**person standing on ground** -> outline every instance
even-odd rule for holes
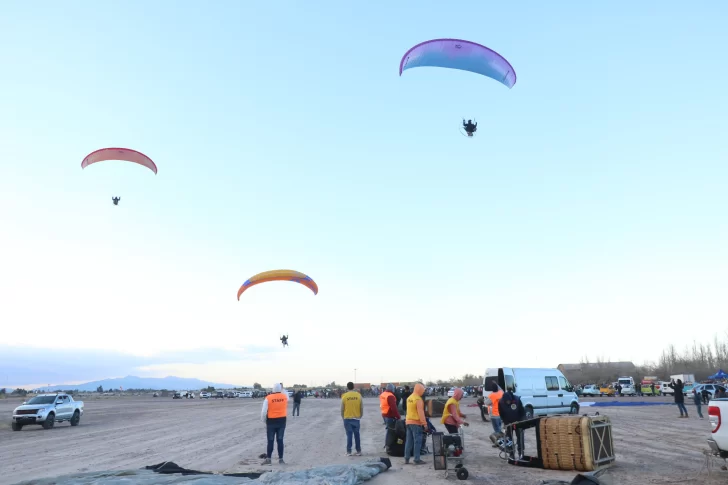
[[[652,383],[650,385],[651,394],[654,396],[656,395],[655,390],[655,385],[656,384]]]
[[[424,386],[418,382],[415,386],[414,391],[408,398],[406,402],[406,426],[407,434],[405,442],[405,464],[409,464],[410,457],[414,454],[414,463],[418,465],[426,463],[420,459],[421,454],[423,430],[427,428],[427,423],[424,408],[424,402],[422,398],[424,391]]]
[[[491,407],[490,411],[491,417],[491,423],[495,433],[498,434],[502,432],[502,420],[500,416],[499,407],[499,403],[505,393],[500,389],[497,383],[493,382],[491,388],[491,393],[487,398],[490,402]]]
[[[379,397],[380,401],[380,408],[385,426],[385,449],[386,447],[386,429],[394,426],[397,420],[402,419],[397,408],[397,401],[393,392],[395,390],[394,385],[390,383],[386,387],[385,391],[381,393]]]
[[[464,393],[462,388],[456,388],[453,394],[453,397],[449,398],[444,407],[441,423],[444,424],[449,433],[453,434],[458,433],[458,427],[462,425],[466,426],[470,425],[464,421],[465,416],[460,411],[459,405]]]
[[[525,409],[519,396],[517,396],[510,390],[504,393],[498,404],[499,408],[499,413],[506,428],[506,432],[507,440],[514,441],[512,424],[524,420],[526,416]],[[517,430],[516,439],[517,443],[518,459],[523,456],[524,448],[524,429]],[[516,445],[510,451],[511,457],[515,458],[514,454]]]
[[[404,389],[402,392],[402,399],[401,404],[403,412],[406,413],[407,409],[407,401],[410,396],[411,396],[412,392],[410,389],[409,385],[405,385]]]
[[[261,420],[266,424],[267,436],[267,456],[262,465],[271,465],[271,458],[274,446],[276,440],[279,459],[279,464],[284,464],[283,456],[284,448],[284,444],[283,439],[286,426],[286,422],[288,398],[287,394],[282,392],[283,388],[281,383],[275,383],[273,386],[273,392],[264,398],[261,414]]]
[[[348,381],[347,386],[348,392],[344,393],[341,399],[341,414],[346,432],[347,440],[347,446],[346,455],[351,457],[352,447],[352,434],[355,442],[356,456],[361,456],[360,429],[360,421],[363,414],[363,400],[360,394],[354,390],[354,384]]]
[[[685,406],[684,401],[684,386],[682,380],[678,379],[676,383],[674,380],[668,386],[673,389],[674,393],[674,401],[678,407],[680,414],[680,418],[688,418],[688,412]]]
[[[701,411],[702,401],[702,393],[695,390],[692,391],[693,395],[693,398],[695,405],[697,409],[697,413],[700,419],[703,419],[702,410]]]
[[[293,400],[294,401],[293,406],[292,416],[300,416],[300,406],[303,393],[300,389],[294,393]]]

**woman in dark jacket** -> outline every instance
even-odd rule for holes
[[[680,412],[680,418],[688,418],[688,412],[685,406],[684,401],[684,386],[681,380],[678,378],[677,383],[673,380],[668,386],[673,389],[674,393],[674,400],[677,405]]]

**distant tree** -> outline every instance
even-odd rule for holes
[[[11,395],[20,396],[26,396],[28,393],[28,391],[21,388],[16,388],[11,394]]]
[[[7,389],[4,388],[0,389],[0,393],[1,395],[5,395],[6,394],[6,390]]]
[[[96,392],[101,393],[105,392],[104,391],[102,385],[100,385],[99,387],[98,385]]]
[[[256,382],[255,384],[254,382],[253,388],[256,389],[262,389],[262,385],[261,384]]]
[[[293,384],[293,387],[296,388],[307,388],[307,385],[303,384]]]
[[[333,388],[337,387],[337,383],[336,385],[335,381],[331,381],[330,383],[326,385],[326,387]]]
[[[215,392],[216,390],[214,386],[209,386],[204,389],[203,390],[203,391],[208,392]]]

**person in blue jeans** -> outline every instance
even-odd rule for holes
[[[696,392],[696,390],[693,390],[693,397],[695,405],[697,409],[697,413],[700,419],[704,419],[703,416],[701,408],[702,404],[702,395],[700,392]]]
[[[684,385],[682,380],[678,379],[676,383],[674,380],[667,386],[673,389],[674,395],[674,400],[680,412],[680,418],[688,418],[688,412],[685,406],[684,401]]]
[[[303,394],[302,390],[297,390],[299,391],[296,391],[293,397],[294,398],[294,402],[293,407],[292,416],[300,416],[300,409],[301,401]]]
[[[424,409],[424,400],[421,398],[424,393],[424,387],[421,383],[417,383],[412,394],[408,398],[406,404],[406,426],[407,432],[405,444],[404,456],[405,464],[409,464],[410,458],[414,454],[414,463],[418,465],[426,463],[420,459],[423,436],[423,428],[428,425]]]
[[[354,390],[354,384],[348,381],[347,386],[348,392],[344,393],[341,400],[341,415],[343,419],[347,438],[346,452],[347,456],[351,456],[352,452],[352,437],[355,442],[356,456],[361,456],[360,429],[360,421],[363,414],[363,401],[360,393]]]

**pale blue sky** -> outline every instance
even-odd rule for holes
[[[233,382],[350,380],[357,366],[359,380],[438,378],[500,366],[552,366],[588,355],[639,361],[656,358],[663,346],[710,339],[728,328],[728,257],[725,57],[727,5],[723,2],[664,2],[645,7],[623,2],[601,7],[572,2],[536,7],[530,2],[322,2],[15,2],[5,2],[0,13],[0,216],[0,264],[1,345],[109,349],[147,355],[197,348],[272,348],[254,367],[235,360],[208,364],[175,362],[145,371]],[[482,75],[421,67],[398,76],[399,59],[410,46],[437,36],[463,38],[489,46],[510,60],[519,77],[512,91]],[[250,291],[237,303],[235,291],[249,275],[274,268],[293,268],[311,275],[321,287],[317,297],[298,285],[278,283]],[[147,153],[159,166],[158,176],[136,165],[108,162],[80,170],[84,155],[105,146],[126,146]],[[407,353],[406,339],[413,343],[421,362],[383,359],[384,347]],[[480,121],[477,137],[469,141],[456,132],[462,115]],[[449,363],[431,357],[436,346],[462,349]],[[523,340],[519,353],[505,345],[513,329]],[[291,349],[276,348],[278,333],[291,333]],[[111,205],[111,195],[123,197],[119,207]]]

